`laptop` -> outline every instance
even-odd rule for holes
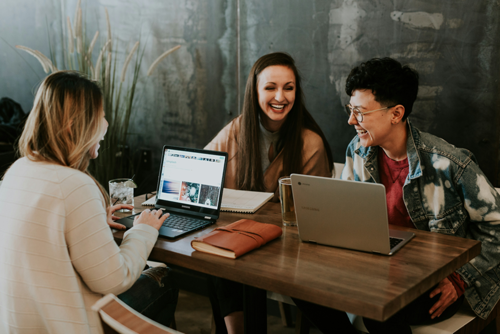
[[[359,182],[296,174],[292,174],[291,178],[299,236],[302,241],[380,254],[392,255],[402,247],[413,237],[415,233],[389,229],[388,222],[385,187],[381,184]]]
[[[164,209],[165,213],[170,213],[170,217],[166,219],[159,231],[159,235],[168,238],[176,238],[215,223],[219,217],[228,156],[225,152],[168,146],[163,146],[162,157],[158,179],[155,209]],[[130,229],[133,225],[134,218],[141,213],[123,218],[117,221]]]

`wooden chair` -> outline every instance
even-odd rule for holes
[[[465,301],[464,304],[458,312],[452,317],[448,319],[432,325],[412,326],[412,332],[415,334],[478,334],[494,320],[496,324],[496,333],[500,333],[500,303],[496,305],[488,318],[484,320],[476,316],[468,304]],[[363,323],[362,318],[352,314],[347,314],[353,324],[360,333],[368,333]]]
[[[164,263],[152,261],[147,261],[147,265],[150,267],[166,267],[168,266]]]
[[[114,334],[118,333],[125,334],[145,333],[150,334],[180,334],[182,333],[157,323],[137,312],[124,303],[111,293],[102,298],[93,305],[92,310],[99,314],[104,334]]]
[[[278,302],[279,309],[282,322],[284,327],[293,327],[293,322],[292,315],[291,306],[295,306],[293,300],[288,296],[283,295],[275,292],[267,291],[267,298]],[[297,308],[297,314],[295,324],[295,334],[309,334],[310,325],[300,311]],[[215,321],[212,314],[211,334],[216,334],[216,328]]]
[[[273,292],[267,290],[267,298],[278,302],[282,321],[284,327],[292,327],[293,325],[291,307],[292,305],[295,306],[295,304],[292,299],[288,296]],[[310,324],[300,311],[297,308],[297,312],[295,322],[295,334],[309,334]]]
[[[344,167],[345,164],[341,163],[334,163],[334,167],[332,173],[332,178],[340,179],[340,176]]]

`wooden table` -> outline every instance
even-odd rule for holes
[[[216,224],[177,240],[170,240],[160,237],[157,242],[150,256],[150,260],[164,262],[235,281],[257,289],[249,288],[247,297],[257,293],[257,298],[261,303],[266,294],[258,292],[268,290],[380,321],[387,319],[455,270],[468,262],[480,253],[480,242],[473,240],[416,230],[412,230],[417,236],[393,256],[385,256],[300,242],[297,227],[283,227],[283,235],[270,243],[235,260],[228,259],[195,251],[190,245],[191,240],[208,233],[216,227],[226,225],[242,218],[250,218],[260,222],[282,225],[279,203],[267,203],[254,215],[223,212]],[[145,196],[137,196],[135,200],[137,212],[146,209],[140,205]],[[124,233],[119,231],[114,233],[116,242],[120,242]],[[390,228],[405,230],[410,229],[394,226]]]

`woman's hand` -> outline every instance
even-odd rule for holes
[[[111,206],[108,208],[107,221],[108,225],[112,228],[120,230],[125,230],[126,228],[125,226],[119,223],[115,223],[114,221],[120,219],[120,217],[114,216],[113,213],[121,209],[125,209],[132,210],[135,208],[131,205],[125,204],[116,204],[118,205]]]
[[[441,294],[439,300],[433,305],[429,311],[431,315],[431,319],[438,317],[443,313],[443,311],[458,299],[458,295],[454,286],[448,278],[444,278],[438,285],[430,294],[430,298],[432,298],[438,294]]]
[[[162,209],[158,210],[154,210],[146,209],[140,215],[135,217],[134,222],[134,226],[138,224],[146,224],[151,226],[158,230],[159,230],[163,223],[170,215],[169,213],[165,213],[162,217],[163,210]]]

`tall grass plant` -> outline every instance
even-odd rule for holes
[[[97,159],[93,160],[89,168],[91,172],[101,184],[106,185],[109,180],[121,177],[131,177],[134,172],[127,144],[137,85],[145,49],[140,47],[140,40],[135,43],[120,67],[118,63],[118,53],[113,44],[111,25],[108,10],[104,8],[106,20],[107,34],[106,39],[101,38],[102,43],[98,50],[95,62],[93,62],[94,51],[99,39],[100,34],[97,30],[91,39],[87,39],[85,31],[87,31],[81,5],[81,0],[78,0],[73,20],[66,16],[66,30],[67,38],[63,40],[62,55],[62,64],[58,64],[51,44],[50,48],[50,59],[40,52],[18,44],[16,48],[24,51],[35,57],[40,63],[46,73],[51,73],[61,69],[79,71],[100,84],[103,92],[103,105],[109,127]],[[173,52],[181,47],[178,45],[162,54],[152,63],[147,72],[147,76],[151,76],[160,62]],[[132,77],[127,81],[128,67],[132,66]]]

